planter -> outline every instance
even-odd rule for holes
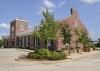
[[[70,53],[68,49],[64,50],[61,51],[63,52],[67,55],[71,54]]]
[[[77,48],[77,53],[82,53],[82,48]]]
[[[70,54],[73,54],[75,51],[75,49],[71,48],[70,49]]]
[[[84,52],[90,52],[90,48],[89,47],[85,47],[84,50]]]

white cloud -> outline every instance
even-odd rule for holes
[[[53,12],[55,7],[57,6],[50,0],[41,0],[42,2],[42,6],[40,6],[40,10],[36,13],[39,14],[41,14],[43,10],[44,12],[46,8],[50,11],[48,12]]]
[[[49,9],[56,7],[55,6],[55,4],[49,0],[43,0],[43,3],[44,7],[48,8]]]
[[[100,2],[100,0],[79,0],[81,1],[88,4],[94,4]]]
[[[63,1],[57,4],[54,3],[53,0],[41,0],[42,4],[42,6],[40,6],[40,10],[36,13],[39,14],[41,14],[43,10],[44,12],[46,8],[50,11],[48,12],[54,12],[54,10],[55,8],[64,6],[66,4],[66,0],[61,0]]]
[[[59,2],[58,7],[61,7],[65,5],[66,3],[66,1],[64,1],[60,3]]]
[[[9,29],[10,27],[10,25],[5,23],[0,23],[0,28]]]

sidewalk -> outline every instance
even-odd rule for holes
[[[100,52],[100,51],[92,51],[90,52],[84,52],[80,53],[72,54],[69,56],[67,57],[72,60],[84,58],[89,56],[94,55]]]

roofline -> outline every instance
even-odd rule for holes
[[[29,22],[29,21],[21,19],[17,19],[19,18],[15,19],[16,20],[20,21]]]
[[[10,22],[16,21],[20,21],[27,22],[28,24],[29,21],[23,19],[19,19],[17,18],[13,20]]]

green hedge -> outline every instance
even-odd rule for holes
[[[59,60],[66,59],[66,54],[62,52],[50,51],[47,49],[41,48],[43,49],[38,49],[38,50],[34,52],[30,52],[27,57],[29,58],[36,59],[46,59],[55,60]]]
[[[49,59],[54,60],[59,60],[66,59],[66,54],[62,52],[51,52],[51,57],[50,55]]]

